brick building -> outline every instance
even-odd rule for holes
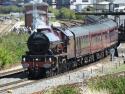
[[[48,4],[43,2],[42,3],[38,3],[32,4],[34,3],[29,3],[25,4],[25,25],[26,27],[30,27],[33,28],[33,14],[34,10],[33,9],[33,4],[37,9],[37,14],[38,18],[37,19],[41,18],[43,22],[46,22],[44,23],[48,24]]]

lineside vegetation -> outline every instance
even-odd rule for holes
[[[0,38],[0,69],[3,68],[4,68],[16,63],[20,63],[21,57],[21,56],[27,49],[26,43],[28,36],[28,34],[24,33],[20,34],[14,33],[16,32],[13,32],[9,33],[9,34],[5,36]]]
[[[58,20],[62,19],[75,20],[83,20],[85,16],[81,15],[79,15],[75,14],[75,11],[69,9],[64,7],[60,9],[55,9],[51,7],[49,7],[49,11],[50,13],[54,13],[56,19]]]
[[[7,14],[11,12],[23,12],[24,9],[22,7],[18,7],[13,5],[14,6],[0,6],[0,13],[3,14],[1,13]]]
[[[80,94],[80,91],[78,87],[77,87],[66,85],[62,86],[58,86],[58,87],[53,89],[50,91],[49,91],[46,93],[44,94]]]
[[[94,90],[99,91],[106,90],[110,93],[108,94],[125,94],[125,77],[121,76],[117,77],[119,76],[113,76],[115,75],[111,76],[113,75],[107,75],[109,76],[98,77],[90,79],[88,85],[92,91]]]

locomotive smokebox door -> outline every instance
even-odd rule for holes
[[[32,52],[40,52],[44,53],[48,51],[50,44],[48,37],[44,34],[40,32],[34,32],[29,38],[27,43],[28,47],[28,49]]]

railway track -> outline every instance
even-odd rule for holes
[[[85,23],[82,21],[74,20],[68,21],[70,20],[61,20],[60,22],[63,27],[69,27],[76,26],[80,26]]]
[[[30,85],[36,83],[43,82],[47,80],[49,80],[60,77],[60,76],[70,74],[68,73],[73,73],[73,72],[81,70],[83,68],[97,64],[99,62],[96,62],[89,65],[85,65],[87,66],[82,67],[72,70],[71,70],[67,72],[61,73],[57,75],[53,75],[52,77],[45,78],[37,80],[29,80],[26,78],[11,82],[0,85],[0,93],[4,94],[5,91],[13,90],[19,88],[23,87],[27,85]],[[12,75],[15,75],[13,74],[12,73],[16,73],[15,72],[16,71],[11,72],[11,75],[9,72],[8,75],[8,76]],[[4,75],[4,74],[7,74],[5,73],[4,72],[3,76],[0,77],[2,78],[3,77],[6,77],[7,75],[5,76]],[[19,71],[19,72],[23,69],[21,69],[17,71]]]
[[[24,79],[23,79],[11,82],[10,83],[0,84],[0,88],[6,87],[10,85],[19,83],[25,81],[29,80],[26,78]]]
[[[25,78],[26,79],[22,79],[17,81],[11,82],[6,84],[0,85],[0,93],[2,93],[6,91],[14,89],[25,86],[26,85],[32,82],[35,82],[33,80],[29,80]]]
[[[0,86],[0,92],[1,94],[5,94],[5,91],[12,90],[12,91],[23,87],[28,86],[35,84],[38,84],[36,83],[40,84],[42,82],[50,81],[50,80],[58,78],[63,76],[68,75],[73,73],[84,69],[88,67],[95,66],[97,65],[95,64],[99,64],[101,61],[103,63],[107,61],[107,58],[105,61],[105,57],[104,59],[102,59],[96,62],[92,63],[88,65],[86,65],[82,67],[76,68],[78,69],[71,70],[67,72],[62,73],[57,75],[55,75],[51,77],[41,79],[37,80],[28,80],[27,78],[12,82],[1,85]],[[124,75],[123,74],[125,75],[125,71],[117,73],[114,73],[114,75],[118,75],[116,74],[120,75]]]
[[[90,64],[88,65],[86,65],[83,67],[78,68],[70,71],[59,74],[51,77],[41,79],[37,80],[27,80],[26,78],[21,80],[17,81],[2,85],[0,85],[0,93],[5,93],[10,90],[12,90],[12,92],[15,90],[23,87],[32,85],[37,84],[43,82],[49,81],[53,79],[54,79],[67,75],[74,73],[77,71],[79,71],[83,69],[84,68],[86,68],[90,66],[96,66],[96,64],[99,64],[101,62],[106,62],[107,58],[105,61],[105,57],[104,59],[98,61]],[[121,75],[125,74],[125,71],[121,72],[112,74],[113,75]],[[80,82],[74,84],[78,85],[77,84],[79,85],[81,82],[79,83]],[[34,92],[36,92],[35,90]]]
[[[0,37],[1,37],[8,34],[16,22],[12,20],[12,22],[0,24],[0,29],[1,27],[0,33]]]
[[[0,79],[3,78],[15,75],[25,72],[23,71],[26,71],[22,68],[23,69],[19,69],[6,72],[2,73],[0,73]]]
[[[5,85],[8,87],[5,87],[1,90],[0,91],[1,93],[5,91],[11,90],[15,90],[15,89],[23,87],[27,85],[28,86],[29,85],[38,83],[47,81],[48,79],[48,81],[52,79],[53,79],[66,75],[73,73],[80,70],[89,66],[92,66],[98,64],[101,60],[98,62],[96,62],[89,65],[87,65],[83,67],[78,68],[73,70],[71,70],[67,72],[61,73],[57,75],[55,75],[51,77],[41,79],[37,80],[29,80],[25,79],[27,80],[21,80],[24,82],[17,81],[17,84],[16,82],[12,82],[11,85],[9,82],[9,85]],[[16,85],[15,86],[15,84],[16,84]]]

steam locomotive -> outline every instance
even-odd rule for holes
[[[117,52],[118,36],[118,32],[117,23],[110,19],[106,18],[104,19],[103,19],[98,22],[79,26],[75,26],[67,28],[59,27],[53,27],[37,28],[36,32],[30,35],[29,40],[28,38],[27,44],[29,51],[27,51],[25,55],[22,56],[22,66],[28,70],[28,77],[30,78],[47,77],[61,73],[65,72],[66,71],[74,69],[93,62],[98,60],[108,55],[111,48],[114,48]]]

